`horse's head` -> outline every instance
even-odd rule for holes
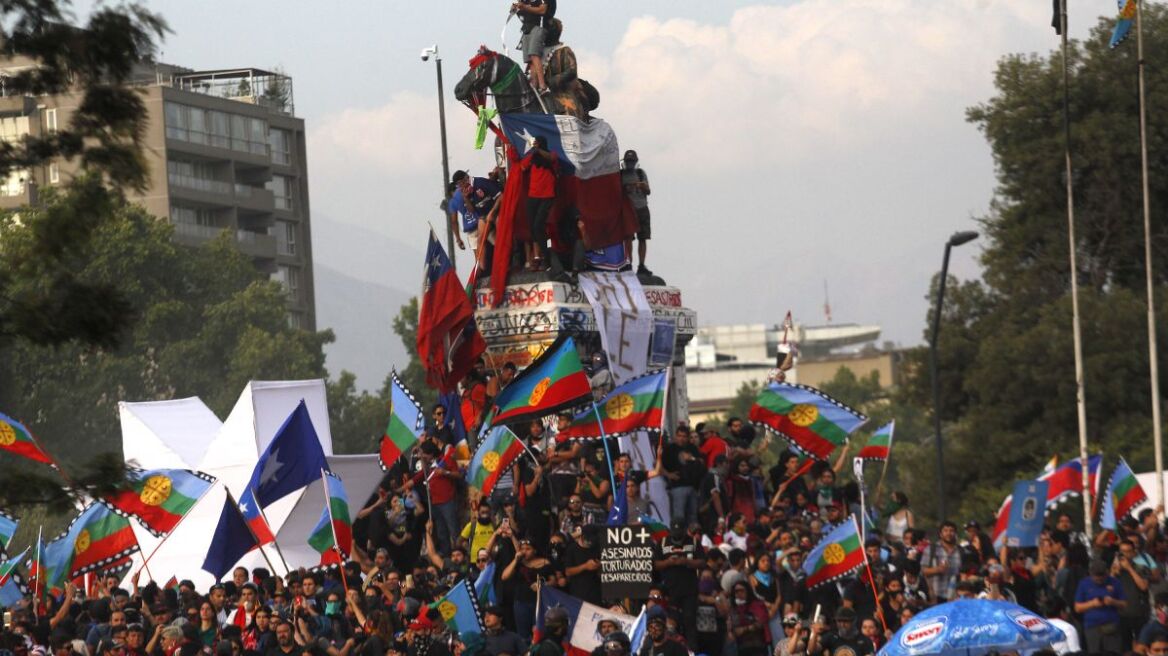
[[[456,85],[454,91],[456,99],[462,102],[470,102],[474,96],[483,94],[493,81],[495,59],[500,55],[484,46],[480,46],[479,50],[469,63],[469,70]],[[478,98],[480,105],[482,99]]]

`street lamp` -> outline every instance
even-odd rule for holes
[[[947,519],[944,485],[945,480],[940,411],[940,392],[937,368],[937,350],[942,311],[951,249],[969,242],[979,237],[977,231],[961,231],[953,234],[946,243],[938,289],[936,307],[934,313],[929,347],[931,384],[933,401],[934,427],[937,459],[937,475],[939,523]]]
[[[447,252],[452,266],[456,269],[454,245],[454,236],[448,216],[448,205],[450,198],[449,186],[450,182],[450,176],[447,145],[447,139],[444,108],[444,96],[441,59],[437,45],[433,45],[422,49],[420,56],[422,61],[426,62],[432,57],[436,62],[439,114],[441,139],[442,169],[443,178],[442,185],[442,190],[444,202],[440,206],[443,213],[443,218],[442,222],[446,227]]]

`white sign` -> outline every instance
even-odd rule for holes
[[[579,285],[592,307],[603,348],[608,356],[609,368],[615,385],[619,385],[647,371],[649,346],[654,326],[654,317],[641,284],[633,273],[588,272],[579,275]]]

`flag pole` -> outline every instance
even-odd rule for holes
[[[34,617],[39,615],[39,604],[40,600],[39,589],[42,580],[44,576],[44,569],[42,559],[42,547],[43,541],[42,539],[43,525],[38,525],[38,535],[35,553],[35,561],[37,568],[37,575],[33,582],[34,610]]]
[[[1063,95],[1062,110],[1063,115],[1065,175],[1072,313],[1072,324],[1076,389],[1076,398],[1079,448],[1082,467],[1082,488],[1084,499],[1084,532],[1090,540],[1093,534],[1093,522],[1091,512],[1091,491],[1089,487],[1089,458],[1087,450],[1087,427],[1081,329],[1078,292],[1077,241],[1075,235],[1074,218],[1073,171],[1070,137],[1071,131],[1069,104],[1069,60],[1067,0],[1059,0],[1062,61]]]
[[[1141,158],[1143,222],[1145,236],[1145,259],[1147,298],[1147,325],[1149,344],[1149,358],[1155,467],[1157,478],[1158,506],[1165,504],[1165,487],[1162,473],[1164,469],[1162,438],[1161,402],[1159,388],[1158,360],[1153,273],[1151,221],[1148,164],[1145,77],[1145,63],[1142,38],[1142,0],[1136,0],[1136,27],[1138,71],[1139,115]]]
[[[259,540],[251,526],[245,519],[244,523],[256,544],[256,547],[273,573],[277,570],[274,565],[264,550]],[[225,491],[228,499],[231,503],[238,510],[239,504],[225,485]],[[266,517],[263,516],[261,508],[261,517],[263,517],[266,525],[267,522]],[[257,509],[259,506],[257,499]],[[275,541],[273,532],[273,542]],[[269,531],[271,530],[269,524]]]
[[[145,568],[148,562],[158,551],[161,547],[179,527],[192,512],[197,505],[206,497],[206,490],[196,501],[192,506],[179,520],[175,525],[162,539],[144,559],[142,568],[138,569],[140,573]],[[151,578],[151,580],[155,580],[153,576],[147,571]],[[207,492],[212,488],[208,487]]]
[[[612,460],[614,459],[609,457],[607,440],[609,439],[603,428],[603,422],[599,413],[598,407],[595,401],[592,401],[592,405],[597,422],[597,427],[601,435],[601,444],[605,451],[606,461],[608,465],[608,469],[614,502],[615,503],[617,492],[615,477]]]
[[[876,589],[876,582],[871,570],[866,550],[862,543],[861,547],[865,569],[868,575],[871,588],[876,608],[877,616],[879,617],[883,630],[887,635],[888,627],[880,602]],[[852,515],[852,520],[855,527],[855,517]]]

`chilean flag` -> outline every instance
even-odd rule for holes
[[[1062,501],[1064,497],[1078,495],[1082,493],[1082,469],[1081,460],[1077,458],[1057,467],[1048,467],[1036,480],[1049,482],[1046,506],[1048,510]],[[1012,495],[1008,495],[998,510],[992,536],[993,543],[998,549],[1004,544],[1012,503]],[[1088,485],[1092,491],[1092,500],[1098,497],[1098,476],[1102,462],[1102,455],[1095,455],[1088,458]]]
[[[240,498],[239,509],[261,546],[276,539],[260,510],[319,479],[322,470],[330,471],[321,444],[303,399],[298,405],[286,420],[258,460],[246,489]]]
[[[443,393],[455,390],[457,385],[473,367],[475,359],[485,351],[486,345],[474,322],[472,305],[435,233],[431,229],[424,270],[423,286],[417,331],[416,344],[426,375],[427,384]]]

